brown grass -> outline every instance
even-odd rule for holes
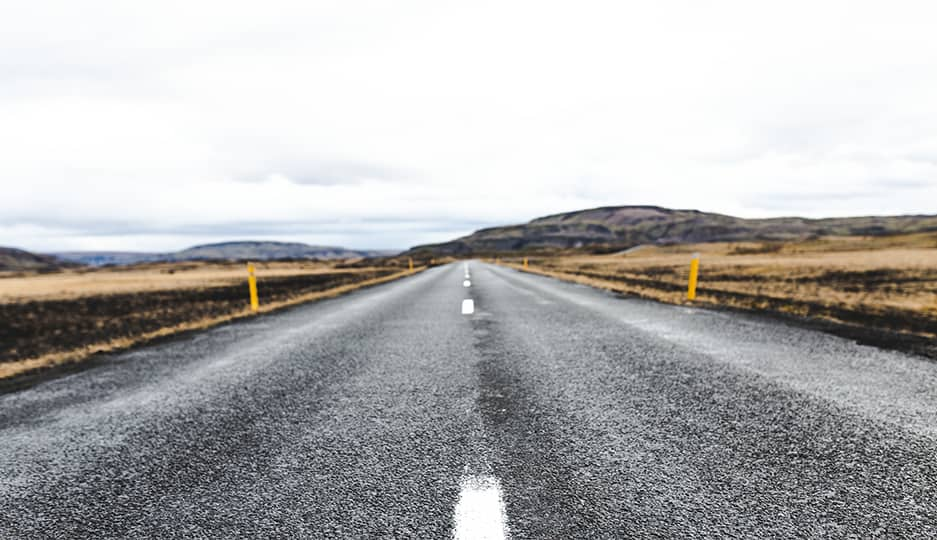
[[[5,277],[0,274],[0,303],[72,298],[86,296],[166,290],[189,289],[224,286],[243,282],[246,278],[246,266],[241,264],[218,262],[187,262],[183,263],[161,263],[124,267],[114,267],[94,269],[74,269],[48,274],[11,274]],[[335,265],[328,262],[311,261],[307,262],[265,262],[255,263],[258,273],[266,277],[275,277],[320,274],[334,271]],[[366,267],[342,269],[348,272],[365,272],[371,269]]]
[[[81,341],[88,336],[75,335],[78,327],[40,328],[52,343],[44,343],[46,352],[37,356],[17,357],[15,343],[0,344],[0,350],[13,360],[0,363],[0,379],[13,377],[37,370],[81,361],[99,352],[111,352],[182,332],[207,328],[230,321],[253,316],[247,307],[246,271],[243,265],[220,263],[186,263],[181,265],[162,264],[144,267],[0,278],[0,303],[19,309],[37,306],[27,311],[42,323],[43,307],[60,300],[90,299],[109,307],[115,302],[108,299],[125,298],[127,294],[149,299],[160,291],[182,291],[180,298],[185,299],[190,289],[194,295],[209,289],[220,290],[233,284],[244,288],[243,301],[230,302],[223,300],[213,309],[200,314],[193,309],[191,317],[181,321],[161,323],[170,314],[163,308],[155,305],[152,310],[136,314],[148,324],[118,330],[112,338]],[[303,263],[258,263],[257,271],[260,284],[265,279],[290,279],[300,276],[322,275],[326,277],[339,276],[334,285],[322,290],[278,295],[264,302],[262,287],[260,314],[307,302],[333,297],[364,287],[392,281],[412,274],[405,270],[365,268],[338,268],[330,263]]]
[[[670,303],[684,303],[691,253],[701,253],[701,263],[698,302],[755,310],[768,310],[932,337],[937,336],[937,233],[886,237],[823,238],[809,241],[781,243],[719,243],[643,248],[613,255],[573,255],[531,258],[530,271],[607,289]],[[520,268],[519,260],[509,260],[510,265]]]

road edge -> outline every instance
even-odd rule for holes
[[[803,316],[779,311],[750,309],[736,306],[730,306],[701,301],[675,303],[616,289],[613,281],[608,281],[608,287],[578,280],[574,274],[530,268],[525,269],[521,265],[501,264],[499,266],[522,272],[550,278],[567,283],[573,283],[613,293],[622,298],[639,299],[665,305],[690,305],[695,308],[760,317],[782,322],[797,327],[819,331],[853,341],[860,344],[922,357],[932,361],[937,361],[937,342],[924,336],[853,324],[830,319]]]
[[[51,354],[0,364],[0,394],[6,394],[26,389],[42,382],[96,367],[112,355],[175,339],[183,338],[202,331],[248,319],[259,317],[318,301],[339,297],[353,292],[406,278],[420,273],[430,267],[417,267],[413,271],[405,270],[384,276],[306,294],[282,301],[261,306],[257,314],[252,314],[249,308],[222,316],[174,325],[125,340],[94,344],[69,351]]]

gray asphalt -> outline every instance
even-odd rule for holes
[[[646,302],[472,261],[472,288],[464,289],[461,263],[435,268],[400,281],[109,357],[93,368],[0,397],[0,538],[219,538],[242,537],[374,538],[450,538],[461,478],[486,474],[500,480],[509,538],[823,537],[828,538],[937,538],[937,364],[925,359],[854,344],[844,339],[762,318]],[[463,298],[475,299],[475,315],[460,314]]]

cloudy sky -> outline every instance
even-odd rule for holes
[[[653,1],[392,1],[214,2],[36,1],[0,5],[0,243],[35,250],[92,249],[171,250],[202,242],[237,239],[274,239],[365,248],[398,248],[455,237],[482,226],[520,222],[545,214],[603,205],[646,204],[707,210],[746,216],[937,213],[937,4],[931,1]]]

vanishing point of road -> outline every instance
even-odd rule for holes
[[[395,282],[106,357],[87,369],[0,396],[0,538],[670,538],[736,537],[937,538],[937,364],[926,359],[860,345],[841,338],[766,318],[642,301],[474,261],[434,268]]]

